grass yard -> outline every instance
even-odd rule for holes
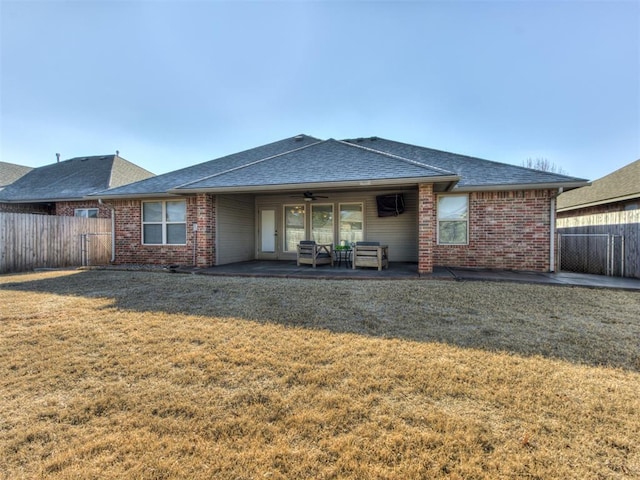
[[[640,294],[631,292],[502,283],[431,281],[347,281],[227,278],[147,272],[93,271],[64,271],[0,276],[0,478],[273,479],[550,479],[638,479],[640,470]]]

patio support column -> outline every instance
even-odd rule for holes
[[[202,193],[196,195],[196,215],[197,231],[191,233],[195,242],[195,266],[200,267],[207,267],[215,265],[215,245],[216,207],[215,196],[208,194]],[[192,225],[188,226],[192,229]]]
[[[420,184],[418,188],[418,271],[419,274],[425,274],[432,273],[433,269],[433,250],[435,242],[435,197],[432,184]]]

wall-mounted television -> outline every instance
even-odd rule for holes
[[[378,217],[397,216],[403,213],[405,208],[404,198],[403,194],[388,194],[376,196],[378,215]]]

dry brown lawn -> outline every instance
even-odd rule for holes
[[[631,292],[502,283],[431,281],[347,281],[223,278],[148,272],[68,271],[0,276],[0,478],[83,478],[359,479],[623,479],[640,478],[640,294]]]

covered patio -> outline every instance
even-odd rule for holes
[[[297,266],[296,261],[268,260],[254,260],[197,269],[194,273],[210,275],[260,277],[306,278],[325,279],[417,279],[422,277],[418,272],[417,262],[390,262],[389,267],[380,271],[376,268],[351,268],[343,263],[339,266],[337,262],[333,267],[329,265],[324,265],[314,268],[308,265]],[[435,271],[428,276],[436,276],[444,278],[452,278],[448,270],[443,268]]]

